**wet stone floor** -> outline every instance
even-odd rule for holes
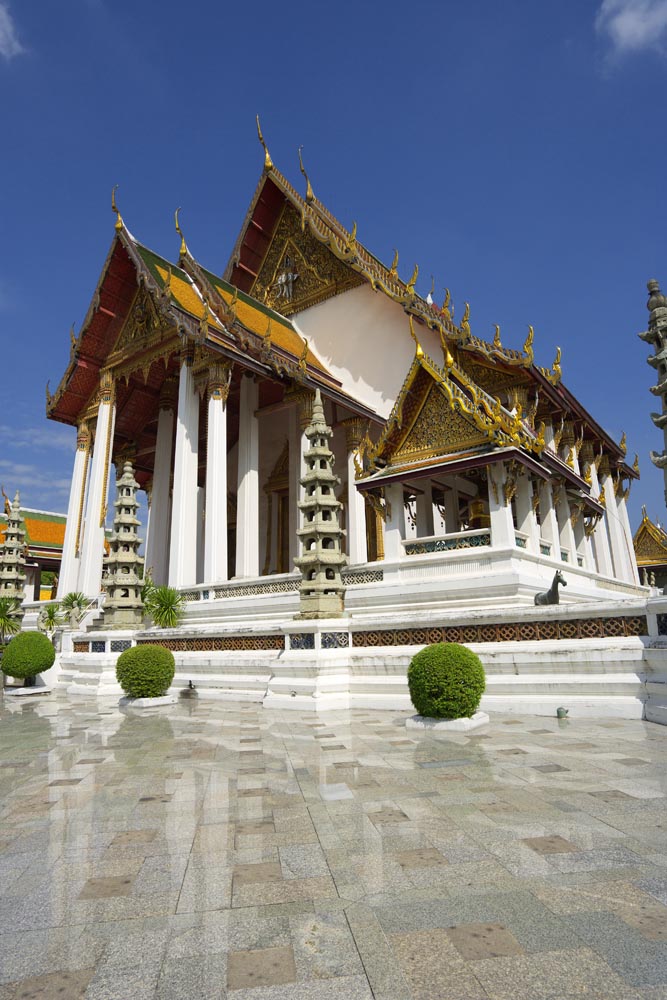
[[[0,999],[218,1000],[367,1000],[544,1000],[664,1000],[667,996],[667,728],[634,721],[585,721],[493,716],[489,726],[470,735],[407,734],[400,712],[279,713],[252,706],[193,700],[140,715],[123,714],[115,704],[49,696],[38,702],[0,707]]]

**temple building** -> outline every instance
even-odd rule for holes
[[[645,505],[642,509],[642,520],[633,538],[634,551],[639,571],[644,584],[664,590],[667,585],[667,533],[659,522],[654,522],[648,517]]]
[[[54,596],[58,577],[65,531],[66,516],[62,514],[20,506],[20,516],[25,532],[24,540],[25,556],[25,578],[24,592],[27,600],[47,600]],[[11,504],[3,489],[4,512],[0,514],[0,553],[5,540],[9,515],[11,514]]]
[[[54,394],[47,389],[47,416],[78,428],[58,595],[78,589],[91,598],[99,595],[113,471],[129,463],[149,512],[144,564],[157,584],[170,584],[207,606],[207,620],[225,617],[230,589],[242,582],[248,593],[264,595],[268,615],[298,608],[298,559],[308,427],[316,390],[321,394],[338,479],[347,613],[412,608],[529,604],[559,568],[567,573],[566,601],[598,601],[641,593],[625,499],[639,466],[627,463],[625,442],[613,441],[562,381],[560,348],[551,367],[538,364],[532,327],[518,350],[504,345],[498,327],[488,341],[475,332],[468,303],[456,322],[449,293],[441,307],[416,292],[417,267],[407,279],[399,277],[398,256],[386,266],[319,202],[307,177],[303,196],[277,170],[262,139],[266,162],[223,276],[198,262],[180,230],[180,253],[175,264],[144,246],[130,233],[117,207],[114,237],[79,335],[72,337],[70,362]]]

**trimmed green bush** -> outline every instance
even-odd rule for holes
[[[408,669],[408,683],[411,700],[418,713],[423,716],[446,719],[469,718],[477,711],[485,688],[485,673],[479,657],[466,647],[455,643],[437,643],[426,647],[414,656]]]
[[[175,671],[175,661],[171,651],[159,645],[153,644],[144,644],[126,649],[117,659],[116,670],[117,679],[126,695],[133,698],[143,698],[160,697],[165,695],[173,679]]]
[[[55,650],[47,636],[39,632],[22,632],[14,637],[7,646],[2,657],[2,671],[9,676],[22,679],[33,677],[37,674],[49,669],[53,664],[55,659]]]

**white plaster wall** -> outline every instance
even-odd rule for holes
[[[408,317],[399,304],[392,301],[383,292],[374,292],[369,285],[363,285],[301,312],[293,320],[295,325],[308,340],[312,350],[334,376],[341,381],[343,390],[384,418],[388,416],[415,355],[415,344],[410,335]],[[438,334],[415,322],[415,329],[424,351],[439,364],[442,356]]]

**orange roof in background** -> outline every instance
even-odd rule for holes
[[[57,550],[63,548],[66,525],[66,515],[37,511],[21,510],[26,532],[26,540],[29,552],[33,548],[38,549],[43,547]],[[2,515],[0,519],[0,543],[4,542],[6,527],[6,516]]]

